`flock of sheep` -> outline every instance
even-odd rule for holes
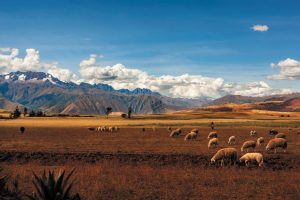
[[[265,141],[264,137],[259,137],[255,140],[249,140],[244,142],[241,147],[241,152],[247,152],[240,157],[239,161],[244,163],[248,167],[252,163],[257,163],[260,167],[264,165],[263,156],[260,152],[255,152],[256,147],[261,146]],[[223,148],[217,151],[211,159],[211,165],[219,161],[221,162],[221,166],[223,166],[225,160],[230,161],[230,163],[236,163],[238,156],[237,149],[232,147],[226,147],[228,148]],[[274,136],[274,138],[270,139],[268,143],[265,148],[267,152],[274,150],[274,153],[276,153],[278,148],[282,148],[285,152],[287,148],[286,134],[280,133],[273,129],[269,131],[269,134]],[[208,149],[215,148],[219,145],[218,134],[216,131],[212,131],[207,135],[208,143]],[[115,126],[108,127],[104,126],[93,128],[87,128],[92,131],[103,132],[115,132],[119,131],[119,128]],[[185,135],[184,140],[186,141],[191,140],[195,140],[199,135],[199,129],[192,129],[189,133]],[[183,132],[181,128],[173,130],[169,126],[167,130],[171,132],[169,136],[174,138],[180,136]],[[238,142],[236,136],[230,136],[227,142],[229,146],[234,145]],[[257,132],[254,130],[250,130],[250,136],[255,137],[257,136]],[[143,133],[147,129],[142,128]],[[151,129],[155,132],[155,127]]]
[[[119,131],[119,127],[115,126],[105,127],[107,126],[100,126],[95,128],[93,127],[91,127],[87,128],[91,131],[104,132],[117,132]]]
[[[240,157],[239,161],[245,163],[247,167],[252,163],[256,162],[260,167],[263,166],[264,161],[263,160],[263,156],[261,153],[255,152],[256,147],[262,145],[265,141],[263,137],[259,137],[256,141],[252,140],[245,141],[242,145],[241,150],[243,152],[248,152]],[[286,134],[282,133],[277,133],[279,132],[273,129],[269,131],[269,135],[274,135],[274,138],[271,139],[266,146],[266,151],[268,152],[272,150],[276,153],[278,148],[282,148],[285,152],[287,148]],[[237,148],[228,147],[218,150],[216,153],[211,159],[211,163],[213,164],[220,160],[222,166],[224,165],[224,161],[227,160],[234,164],[237,160]],[[208,138],[208,148],[214,148],[218,146],[218,133],[215,131],[213,131],[208,134],[207,140]],[[199,134],[199,129],[193,129],[184,137],[184,141],[196,139]],[[175,137],[179,136],[183,131],[179,128],[174,130],[170,132],[170,137]],[[230,136],[228,139],[228,146],[236,144],[237,140],[235,136]],[[254,130],[250,130],[250,136],[255,137],[258,133]],[[255,151],[250,153],[249,150]],[[170,130],[170,128],[167,129]]]

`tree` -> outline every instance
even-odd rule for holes
[[[21,115],[22,114],[19,109],[18,106],[17,106],[13,113],[13,118],[19,118]]]
[[[127,114],[128,118],[131,118],[132,110],[132,108],[130,106],[128,109],[128,116]]]
[[[29,117],[35,117],[36,115],[35,111],[33,110],[29,113]]]
[[[108,119],[108,115],[112,112],[112,108],[110,107],[106,107],[105,112],[105,113]]]
[[[23,112],[24,117],[28,114],[28,110],[25,106]]]

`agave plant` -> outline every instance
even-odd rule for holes
[[[9,189],[7,186],[7,184],[9,180],[8,176],[2,176],[0,179],[0,199],[3,200],[21,200],[22,198],[22,193],[19,189],[18,179],[16,178],[13,182],[12,187],[13,185],[12,189]],[[1,169],[0,169],[1,172],[3,170]]]
[[[54,171],[49,171],[47,176],[45,171],[44,171],[42,176],[40,177],[33,172],[33,174],[34,178],[32,182],[35,188],[36,192],[31,195],[28,196],[29,199],[34,200],[80,200],[80,198],[79,194],[72,196],[70,192],[72,188],[74,182],[69,180],[74,172],[74,170],[72,170],[69,174],[65,175],[65,171],[60,171],[56,178],[55,175]]]

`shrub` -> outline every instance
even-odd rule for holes
[[[69,174],[65,176],[65,171],[60,172],[56,178],[55,175],[54,171],[49,171],[47,176],[46,177],[46,172],[44,171],[43,175],[40,177],[33,172],[34,178],[32,182],[35,188],[36,192],[31,195],[28,195],[29,199],[34,200],[80,200],[80,197],[78,193],[72,196],[70,192],[71,190],[74,182],[69,180],[74,172],[74,170],[72,170]]]

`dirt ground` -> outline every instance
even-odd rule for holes
[[[74,176],[75,180],[73,191],[79,192],[84,199],[92,200],[99,199],[300,199],[300,175],[299,171],[300,157],[300,136],[296,125],[290,126],[285,125],[281,127],[277,124],[276,129],[287,134],[288,146],[287,153],[279,152],[278,154],[266,153],[265,144],[273,137],[268,134],[269,126],[265,127],[260,125],[251,127],[234,125],[226,126],[217,126],[217,131],[219,135],[219,146],[214,149],[207,149],[207,136],[210,131],[207,126],[190,125],[190,120],[187,120],[187,124],[184,125],[183,134],[176,138],[170,138],[166,127],[157,125],[152,130],[152,125],[140,123],[139,126],[122,125],[119,131],[114,133],[90,131],[87,125],[62,127],[53,125],[49,126],[41,126],[34,124],[27,126],[24,134],[20,134],[18,125],[11,126],[0,122],[0,166],[3,170],[0,174],[7,174],[11,177],[19,177],[21,187],[25,193],[31,193],[33,189],[31,183],[33,171],[39,174],[44,170],[54,170],[58,172],[61,168],[70,171],[74,168],[76,169]],[[238,143],[234,145],[241,157],[240,147],[245,140],[255,140],[259,137],[265,137],[266,143],[261,147],[256,149],[264,155],[265,165],[262,169],[254,165],[248,168],[241,164],[223,167],[210,165],[210,157],[219,149],[228,146],[227,141],[231,135],[235,135]],[[184,136],[193,128],[199,128],[200,136],[194,141],[184,141]],[[248,133],[254,128],[258,133],[254,138]],[[173,120],[172,127],[180,127]],[[145,125],[146,131],[141,130]],[[271,121],[263,123],[275,123]]]

